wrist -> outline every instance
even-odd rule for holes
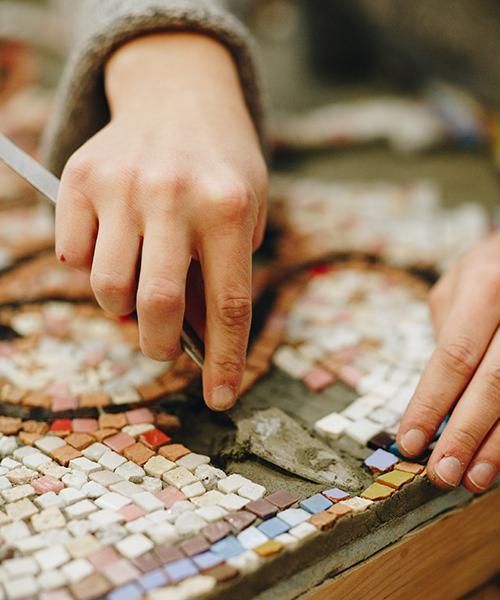
[[[110,58],[105,67],[105,88],[112,116],[125,111],[138,110],[143,112],[149,108],[157,107],[164,108],[187,101],[197,100],[204,103],[225,101],[245,105],[235,64],[228,50],[220,43],[206,35],[184,32],[171,32],[146,35],[135,39],[120,47]]]

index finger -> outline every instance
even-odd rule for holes
[[[245,234],[231,233],[206,240],[202,246],[201,264],[204,278],[206,299],[205,365],[203,371],[203,379],[204,395],[208,405],[215,410],[226,410],[235,403],[244,370],[252,310],[251,295],[251,276],[252,238]]]
[[[496,303],[484,289],[479,292],[469,281],[467,286],[461,286],[458,291],[456,300],[443,324],[437,341],[437,345],[425,369],[400,425],[397,441],[399,447],[406,456],[416,456],[422,453],[430,442],[442,421],[470,381],[498,326],[498,313]]]

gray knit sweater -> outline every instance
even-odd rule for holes
[[[244,27],[229,11],[222,0],[78,0],[78,33],[57,94],[52,119],[47,128],[44,143],[44,155],[47,166],[59,176],[65,163],[74,151],[109,121],[109,111],[104,91],[103,67],[110,54],[120,45],[137,36],[154,31],[187,30],[207,34],[217,39],[229,49],[236,63],[247,105],[258,131],[262,135],[262,116],[260,88],[251,39]]]

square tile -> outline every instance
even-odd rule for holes
[[[224,562],[223,558],[219,555],[209,550],[208,551],[198,554],[192,557],[193,562],[200,571],[204,571],[212,568]]]
[[[225,537],[231,533],[231,529],[229,525],[224,521],[217,522],[211,523],[203,528],[201,532],[210,543],[214,543],[220,540]]]
[[[204,537],[200,536],[196,536],[191,538],[180,543],[179,547],[184,554],[189,557],[205,552],[210,549],[210,545]]]
[[[270,538],[274,538],[281,534],[289,531],[290,525],[277,517],[271,518],[258,525],[257,529],[267,537]]]
[[[123,454],[124,450],[129,447],[135,444],[134,438],[123,432],[120,432],[113,435],[105,438],[103,443],[115,452],[119,454]]]
[[[189,577],[192,577],[198,574],[198,569],[191,559],[184,558],[176,561],[170,562],[163,567],[169,579],[173,583],[177,583]]]
[[[124,456],[129,460],[141,466],[142,466],[149,460],[154,456],[154,451],[144,445],[144,444],[137,442],[126,448],[123,452]]]
[[[398,462],[395,468],[399,471],[403,471],[417,475],[421,474],[424,470],[425,467],[422,465],[417,463],[413,463],[405,461]]]
[[[169,444],[159,448],[158,453],[162,456],[171,461],[174,462],[192,452],[182,444]]]
[[[368,488],[361,493],[361,497],[371,500],[379,500],[384,499],[388,497],[394,493],[394,489],[388,486],[376,482],[371,484]]]
[[[257,554],[263,558],[267,558],[275,555],[281,552],[284,548],[283,544],[275,539],[271,539],[273,540],[268,540],[264,543],[258,546],[253,549]]]
[[[321,494],[316,494],[300,502],[299,506],[311,514],[315,514],[325,510],[331,507],[333,503],[327,498]]]
[[[371,469],[373,472],[382,473],[387,471],[394,467],[395,464],[400,461],[391,453],[379,448],[364,461],[364,465]]]
[[[384,474],[376,479],[376,482],[390,487],[394,489],[398,489],[405,484],[413,480],[416,474],[410,472],[400,471],[399,469],[395,469],[390,472]]]
[[[158,429],[154,428],[140,436],[140,441],[146,446],[151,449],[155,451],[162,446],[171,443],[171,438],[167,435]]]
[[[332,502],[335,503],[350,497],[350,494],[338,488],[332,488],[322,492],[324,496]]]
[[[302,380],[305,385],[313,392],[319,392],[325,389],[331,385],[335,382],[335,377],[328,371],[320,367],[315,367],[306,373]]]
[[[225,560],[233,557],[243,553],[245,549],[243,547],[239,542],[236,537],[232,536],[227,536],[227,537],[211,545],[211,549],[213,552],[220,556]]]
[[[223,519],[230,525],[234,532],[238,533],[255,522],[256,518],[252,513],[244,511],[237,511],[226,514]]]
[[[331,529],[335,523],[337,519],[337,515],[329,511],[323,511],[310,517],[309,522],[313,525],[319,530],[324,531]]]
[[[291,506],[296,503],[299,499],[297,496],[285,490],[281,490],[271,494],[264,499],[266,500],[275,506],[280,510],[283,510]]]
[[[278,513],[278,518],[285,522],[291,527],[293,527],[309,519],[311,515],[309,512],[301,508],[290,508]]]
[[[258,517],[264,520],[276,515],[278,508],[266,500],[264,499],[260,499],[253,501],[249,502],[244,509],[254,514]]]
[[[338,518],[344,516],[353,512],[352,508],[344,504],[342,504],[342,501],[334,505],[330,508],[326,511],[333,514]]]
[[[237,538],[240,544],[246,549],[252,549],[267,542],[270,539],[265,534],[255,527],[252,526],[238,534]]]

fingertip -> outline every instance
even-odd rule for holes
[[[424,451],[428,443],[426,434],[420,429],[416,428],[413,428],[400,435],[399,433],[397,443],[398,447],[405,456],[412,457],[420,456]]]
[[[225,384],[215,386],[208,394],[206,399],[208,407],[215,411],[226,411],[233,407],[237,399],[235,389],[227,384]]]

